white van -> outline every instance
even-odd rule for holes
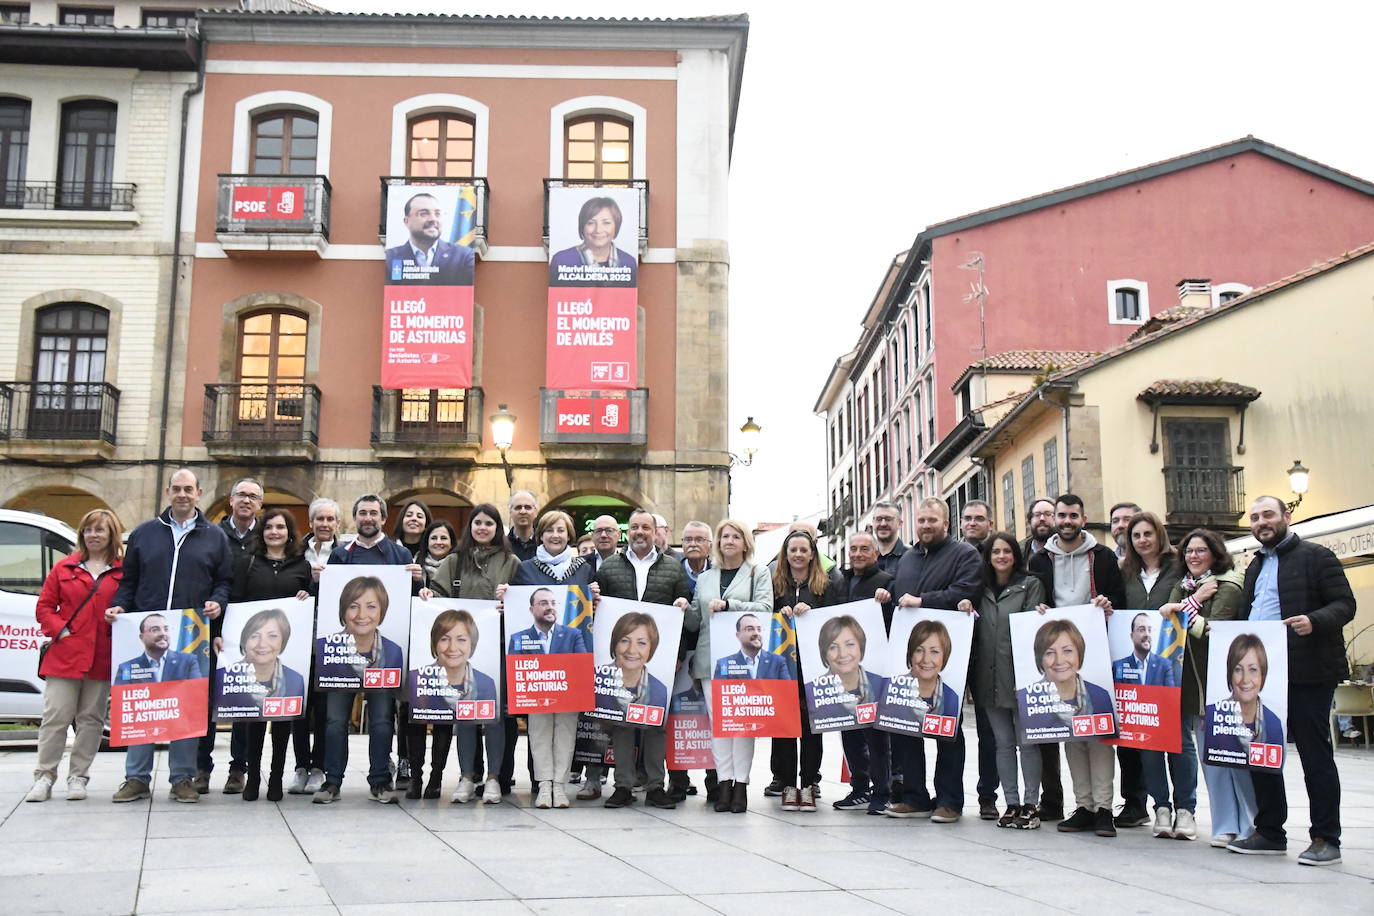
[[[49,571],[56,563],[75,549],[77,533],[61,520],[27,512],[0,509],[0,720],[41,720],[43,681],[37,677],[38,650],[43,638],[35,617],[36,600]]]

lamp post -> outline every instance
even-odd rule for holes
[[[512,446],[516,421],[516,416],[509,412],[506,404],[502,403],[498,407],[498,411],[490,416],[489,420],[493,442],[499,450],[508,488],[513,487],[513,469],[507,458],[507,450]]]
[[[752,464],[753,457],[757,453],[759,440],[762,429],[754,420],[753,416],[748,416],[745,422],[740,428],[742,447],[745,457],[741,460],[734,456],[736,463],[748,466]]]
[[[1290,513],[1300,505],[1305,494],[1309,490],[1310,476],[1310,470],[1301,464],[1301,460],[1295,460],[1287,472],[1291,491],[1298,496],[1296,500],[1287,503],[1287,508]]]

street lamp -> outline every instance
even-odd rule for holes
[[[1290,514],[1302,501],[1303,497],[1309,488],[1310,476],[1310,470],[1301,464],[1301,460],[1295,460],[1294,464],[1287,471],[1291,491],[1297,495],[1297,499],[1286,504]]]
[[[516,416],[509,412],[506,404],[499,404],[498,411],[489,417],[493,442],[499,450],[508,488],[513,487],[513,469],[507,459],[507,450],[512,446],[516,421]]]
[[[762,429],[754,420],[752,416],[748,416],[745,423],[740,428],[741,438],[745,459],[740,463],[746,466],[752,465],[753,456],[757,453],[759,439]]]

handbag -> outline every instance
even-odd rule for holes
[[[101,579],[108,569],[95,578],[92,589],[66,621],[62,630],[69,630],[71,625],[75,618],[97,592],[100,586]],[[57,640],[53,638],[39,647],[37,666],[37,676],[41,679],[46,680],[46,676],[41,673],[41,668],[46,655],[51,647]]]

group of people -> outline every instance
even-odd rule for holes
[[[343,544],[341,508],[322,498],[309,505],[310,531],[300,538],[290,511],[262,508],[263,487],[250,477],[234,483],[225,520],[214,526],[197,507],[202,491],[193,471],[180,468],[167,481],[168,508],[123,539],[120,522],[108,510],[94,510],[81,521],[77,551],[54,566],[38,600],[37,620],[52,642],[40,665],[47,682],[32,802],[50,798],[69,726],[76,726],[66,797],[84,799],[88,769],[99,744],[110,686],[110,623],[125,609],[199,608],[211,620],[217,648],[221,614],[228,602],[315,597],[321,571],[329,564],[397,565],[408,570],[415,596],[502,601],[509,586],[572,586],[593,602],[610,597],[678,607],[684,612],[678,658],[704,697],[713,678],[762,675],[795,680],[801,709],[808,689],[794,654],[760,652],[764,631],[775,622],[785,627],[814,608],[872,598],[890,631],[895,607],[959,610],[975,616],[969,683],[977,734],[979,816],[1001,827],[1031,829],[1056,820],[1060,831],[1115,836],[1118,828],[1149,825],[1158,838],[1196,839],[1197,737],[1203,714],[1209,620],[1282,620],[1289,632],[1288,732],[1303,766],[1312,813],[1311,842],[1298,861],[1319,866],[1340,861],[1340,787],[1326,721],[1334,686],[1347,675],[1342,626],[1354,617],[1354,596],[1334,554],[1290,532],[1287,505],[1272,496],[1255,499],[1248,516],[1261,550],[1242,574],[1215,532],[1196,528],[1172,546],[1159,516],[1127,502],[1110,510],[1111,546],[1091,534],[1082,500],[1070,493],[1030,504],[1026,539],[992,529],[990,507],[969,501],[954,532],[945,502],[931,497],[918,505],[908,546],[897,505],[877,503],[869,530],[849,536],[845,569],[826,556],[806,523],[794,524],[771,563],[756,557],[752,528],[736,520],[686,523],[675,551],[666,519],[643,510],[632,511],[625,531],[613,516],[600,516],[582,539],[566,512],[540,510],[535,494],[517,490],[509,501],[510,528],[490,503],[472,508],[462,533],[412,499],[388,536],[386,502],[369,493],[351,506],[355,537]],[[1075,806],[1065,817],[1059,745],[1022,739],[1012,661],[1011,615],[1085,604],[1162,612],[1187,632],[1180,691],[1181,751],[1137,751],[1090,740],[1064,741]],[[323,805],[339,798],[347,762],[349,728],[359,694],[367,710],[370,798],[437,798],[456,733],[460,776],[452,801],[498,803],[514,784],[517,716],[486,725],[416,721],[391,689],[307,691],[304,716],[272,724],[267,797],[306,793]],[[833,809],[950,824],[963,816],[965,745],[962,723],[939,741],[862,726],[841,732],[850,790]],[[1246,854],[1283,854],[1287,802],[1281,773],[1205,765],[1213,845]],[[579,713],[532,713],[526,716],[532,801],[540,808],[568,808],[571,784],[582,802],[603,796],[604,766],[573,764]],[[686,771],[666,771],[665,729],[608,723],[615,764],[609,809],[637,802],[670,809],[697,792]],[[771,739],[767,797],[778,797],[783,811],[814,812],[820,795],[821,739],[802,715],[800,738]],[[917,625],[907,642],[902,683],[930,716],[958,709],[961,698],[940,678],[952,649],[944,626]],[[1036,664],[1063,703],[1088,710],[1104,703],[1082,679],[1083,634],[1045,627],[1035,643]],[[821,629],[820,651],[841,698],[862,704],[880,690],[863,667],[863,629],[838,616]],[[720,813],[747,811],[756,738],[712,738],[714,764],[704,782],[707,803]],[[613,668],[626,697],[648,696],[654,681],[644,668],[663,636],[649,615],[626,615],[612,636]],[[435,619],[429,645],[452,690],[466,690],[476,633],[470,617],[454,611]],[[215,743],[213,722],[205,737],[173,741],[169,748],[171,796],[186,803],[209,791]],[[259,796],[267,723],[234,723],[226,793]],[[1228,660],[1228,678],[1249,728],[1264,730],[1262,647]],[[553,614],[539,615],[531,597],[532,625],[522,633],[510,619],[502,644],[508,653],[552,652],[558,636]],[[130,746],[116,802],[148,798],[154,752],[151,744]],[[242,637],[244,665],[281,649],[291,631],[269,615]],[[368,601],[360,592],[339,613],[363,653],[380,651],[367,641],[387,609],[350,608]],[[738,611],[739,658],[710,643],[713,614]],[[1124,805],[1112,815],[1117,766]],[[294,778],[286,782],[287,750],[294,749]],[[934,753],[933,790],[927,779],[927,751]],[[157,633],[143,642],[157,656]]]

